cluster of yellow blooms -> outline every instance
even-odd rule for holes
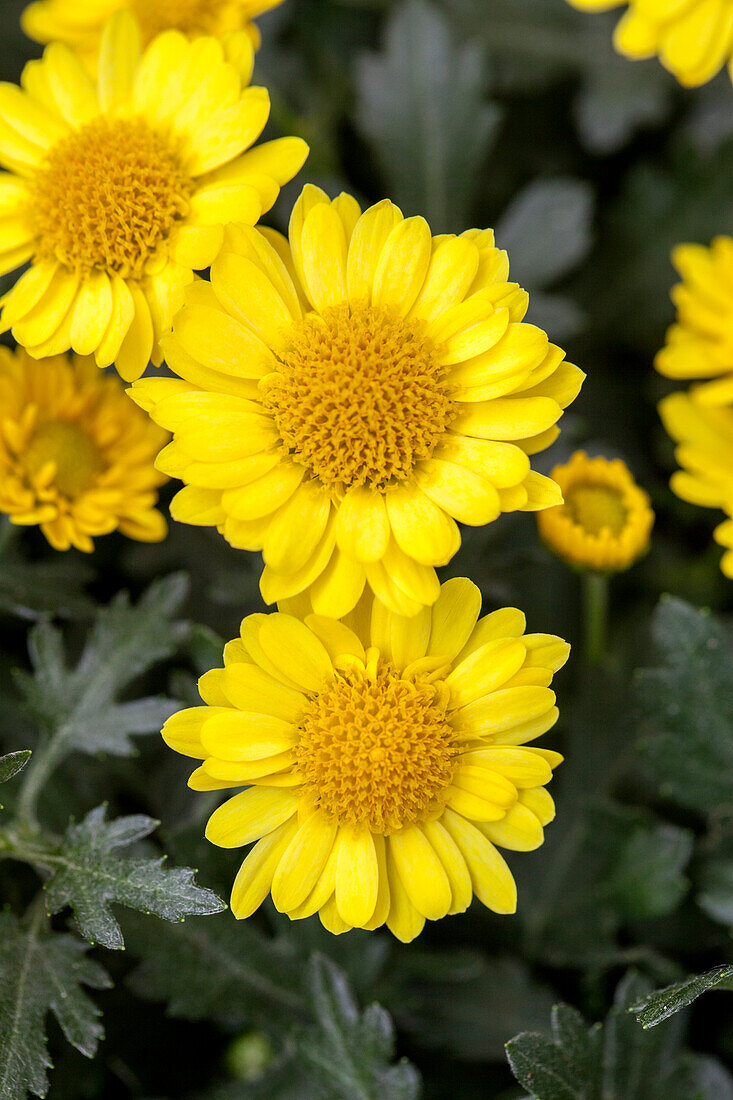
[[[134,539],[163,539],[166,523],[155,509],[157,488],[168,476],[184,482],[170,509],[180,522],[215,527],[234,548],[263,552],[262,596],[278,610],[249,616],[224,651],[224,665],[199,681],[203,704],[173,716],[162,734],[172,749],[201,761],[189,783],[200,792],[245,788],[213,812],[206,835],[223,848],[253,844],[234,883],[232,910],[245,918],[269,895],[294,920],[317,913],[331,932],[383,926],[407,942],[429,921],[466,910],[474,894],[498,914],[515,911],[515,882],[497,847],[520,851],[538,847],[555,808],[546,788],[560,754],[530,746],[559,716],[550,684],[570,648],[554,635],[526,634],[523,614],[509,607],[481,617],[481,594],[466,578],[440,584],[435,569],[451,561],[461,545],[459,523],[480,526],[515,510],[538,512],[542,537],[569,561],[600,573],[627,568],[647,546],[654,513],[622,463],[578,454],[548,478],[531,469],[531,458],[555,441],[562,412],[577,396],[584,376],[539,328],[525,322],[529,296],[509,278],[508,260],[489,229],[439,236],[386,200],[362,212],[355,199],[306,186],[293,210],[287,237],[257,224],[304,163],[308,147],[295,136],[257,144],[270,112],[266,89],[249,86],[258,35],[250,21],[274,0],[37,0],[25,12],[26,31],[50,46],[24,69],[21,84],[0,89],[0,274],[27,267],[1,302],[0,331],[11,331],[21,350],[0,355],[0,507],[14,523],[39,525],[54,548],[92,551],[94,537],[117,529]],[[689,342],[705,339],[711,374],[724,376],[683,407],[671,397],[663,415],[681,446],[681,494],[719,505],[731,487],[703,459],[729,429],[723,341],[704,318],[720,281],[707,267],[719,262],[733,279],[732,242],[717,243],[709,260],[695,249],[679,257],[704,302],[680,301],[682,324],[659,363],[670,374],[689,374]],[[165,359],[170,375],[140,377]]]

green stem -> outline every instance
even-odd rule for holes
[[[609,596],[609,576],[605,573],[586,571],[582,577],[582,594],[585,630],[585,654],[588,665],[595,666],[602,664],[606,655]]]
[[[46,783],[63,759],[66,753],[65,741],[61,734],[57,734],[43,746],[36,749],[31,761],[25,770],[25,776],[19,795],[15,820],[32,830],[38,830],[38,822],[36,811],[39,796]]]

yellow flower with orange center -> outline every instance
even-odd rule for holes
[[[614,43],[619,52],[634,60],[658,56],[662,64],[685,86],[701,85],[714,77],[725,64],[730,68],[733,57],[733,5],[730,0],[628,0],[628,9],[616,27]],[[586,11],[603,11],[618,7],[627,0],[568,0],[573,6]]]
[[[79,54],[90,71],[95,73],[105,22],[118,10],[130,10],[140,22],[144,43],[148,44],[158,34],[171,29],[180,31],[192,39],[206,34],[222,40],[230,59],[239,58],[246,62],[260,45],[260,34],[252,20],[266,11],[278,6],[283,0],[35,0],[23,12],[21,21],[25,33],[40,43],[62,42]]]
[[[683,281],[672,289],[672,299],[677,308],[677,319],[667,332],[665,347],[656,355],[655,366],[662,375],[676,380],[687,379],[700,383],[705,379],[711,380],[695,386],[696,402],[712,405],[733,404],[733,238],[722,236],[715,239],[709,247],[693,244],[685,244],[675,247],[672,256],[673,262]]]
[[[269,118],[269,98],[265,89],[246,86],[249,79],[225,60],[221,43],[206,36],[190,42],[176,30],[159,35],[141,52],[139,29],[129,12],[120,12],[108,22],[102,42],[97,82],[91,79],[68,47],[56,42],[24,69],[21,88],[0,84],[0,163],[10,171],[0,173],[0,274],[32,262],[4,300],[0,325],[37,359],[69,350],[95,357],[100,368],[114,364],[127,381],[140,377],[151,360],[160,364],[159,339],[169,329],[195,271],[209,266],[222,244],[224,225],[233,220],[253,225],[277,198],[281,186],[301,168],[308,149],[299,138],[284,138],[252,148]]]
[[[268,604],[308,591],[313,611],[336,618],[354,609],[366,584],[391,610],[410,616],[437,599],[439,586],[434,567],[448,562],[461,545],[457,522],[482,526],[508,511],[545,509],[561,500],[556,483],[531,470],[529,456],[549,445],[558,435],[557,421],[578,392],[584,376],[539,328],[523,322],[529,297],[508,278],[508,260],[488,230],[433,238],[424,218],[407,218],[387,200],[362,213],[355,200],[345,194],[331,202],[321,190],[308,186],[293,210],[289,241],[271,231],[229,226],[223,248],[211,268],[211,282],[193,285],[163,350],[176,379],[142,379],[129,392],[175,439],[158,460],[159,469],[187,483],[171,504],[173,517],[186,523],[217,526],[233,547],[264,552],[261,592]]]
[[[244,788],[212,813],[205,833],[211,842],[227,849],[253,844],[236,878],[230,903],[235,917],[248,918],[270,893],[277,908],[295,921],[318,913],[324,926],[336,935],[355,927],[373,930],[385,924],[404,943],[417,937],[426,922],[466,910],[474,894],[495,913],[514,913],[517,887],[498,847],[527,852],[543,844],[543,828],[554,816],[553,801],[545,788],[561,755],[529,744],[555,724],[558,714],[550,682],[569,654],[569,646],[554,635],[526,634],[523,613],[509,607],[480,618],[481,594],[473,583],[460,577],[443,584],[436,603],[408,620],[365,595],[355,612],[341,621],[317,615],[301,616],[303,600],[288,605],[292,613],[253,614],[242,621],[241,636],[224,647],[224,668],[207,672],[198,683],[204,706],[184,710],[167,721],[162,734],[170,748],[202,762],[188,783],[197,791]]]
[[[571,564],[600,572],[620,571],[629,568],[648,547],[654,518],[648,495],[636,484],[628,468],[620,459],[608,460],[602,457],[588,458],[584,451],[577,451],[567,464],[555,467],[551,474],[562,490],[564,503],[539,514],[537,518],[540,534],[549,547],[559,556]]]
[[[100,375],[92,359],[56,357],[36,362],[20,349],[15,353],[0,347],[0,407],[3,416],[0,431],[0,509],[17,525],[38,525],[50,544],[58,551],[76,547],[88,553],[94,549],[93,538],[117,530],[131,538],[151,542],[162,540],[167,531],[165,519],[156,509],[158,487],[167,479],[153,468],[154,456],[167,437],[127,399],[118,377]]]
[[[659,406],[659,412],[667,432],[677,444],[675,456],[681,468],[673,474],[670,483],[672,489],[679,498],[695,505],[723,510],[729,517],[714,530],[714,538],[726,551],[721,560],[721,569],[726,576],[733,578],[733,405],[711,405],[697,399],[701,387],[694,387],[690,393],[674,393],[663,399]]]

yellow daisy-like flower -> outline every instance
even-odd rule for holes
[[[167,479],[155,470],[152,460],[167,436],[129,401],[117,376],[101,376],[92,359],[56,357],[36,362],[19,348],[15,353],[0,347],[0,509],[17,525],[39,525],[48,542],[57,550],[67,550],[73,546],[88,553],[94,549],[93,538],[117,530],[131,538],[148,542],[160,541],[166,534],[166,520],[156,509],[157,488]]]
[[[247,59],[260,43],[259,31],[252,20],[266,11],[278,6],[283,0],[36,0],[24,10],[21,21],[25,33],[40,43],[59,42],[65,43],[81,56],[90,71],[96,72],[98,53],[105,24],[109,17],[119,10],[128,9],[135,15],[140,24],[145,45],[157,35],[169,29],[179,30],[191,39],[207,34],[222,39],[229,54]]]
[[[636,60],[658,56],[662,64],[685,86],[699,86],[714,77],[725,64],[731,65],[733,57],[733,4],[728,0],[629,0],[627,10],[616,27],[613,44],[621,54]],[[587,11],[603,11],[617,7],[626,0],[568,0],[574,7]]]
[[[444,583],[435,606],[407,620],[367,596],[344,622],[314,615],[256,614],[243,619],[240,637],[225,646],[224,667],[204,674],[198,686],[205,705],[180,712],[167,722],[162,734],[170,748],[203,762],[188,782],[197,791],[247,787],[219,807],[209,819],[206,837],[217,846],[234,849],[254,842],[236,878],[230,902],[236,918],[249,917],[270,893],[277,908],[294,920],[318,914],[326,928],[337,934],[355,927],[372,930],[385,924],[404,943],[417,937],[426,922],[468,909],[474,893],[493,912],[514,913],[517,887],[497,846],[525,852],[543,844],[543,828],[554,816],[553,801],[545,788],[561,755],[527,745],[553,726],[558,715],[550,682],[569,654],[569,646],[554,635],[526,634],[524,614],[510,607],[479,618],[482,597],[473,582],[460,578]]]
[[[139,29],[129,12],[120,12],[108,22],[101,47],[98,82],[93,82],[69,48],[56,42],[24,69],[21,88],[0,84],[0,163],[11,171],[0,173],[0,273],[4,274],[31,260],[31,266],[4,299],[0,330],[8,331],[37,359],[71,349],[83,355],[94,354],[100,368],[114,363],[126,381],[140,377],[151,358],[159,364],[158,338],[168,330],[195,270],[207,268],[222,244],[224,224],[234,220],[253,225],[275,200],[281,186],[300,169],[308,149],[299,138],[285,138],[251,149],[269,117],[269,98],[265,88],[243,87],[239,71],[225,61],[221,44],[210,37],[188,42],[180,32],[165,32],[141,54]]]
[[[695,400],[701,403],[715,405],[733,403],[733,238],[719,236],[709,247],[693,244],[682,244],[672,252],[673,263],[684,281],[673,288],[672,298],[677,308],[677,322],[668,329],[665,346],[657,355],[654,364],[660,373],[671,379],[713,380],[695,388]]]
[[[564,503],[539,514],[537,518],[541,537],[556,554],[573,565],[602,572],[621,571],[629,568],[648,547],[654,518],[648,495],[635,482],[628,468],[620,459],[608,460],[602,457],[588,458],[584,451],[577,451],[567,464],[556,466],[552,473],[564,496]]]
[[[690,393],[675,393],[664,399],[658,408],[666,430],[677,444],[675,455],[682,469],[674,473],[670,482],[672,490],[684,501],[704,507],[722,509],[729,517],[715,529],[714,536],[717,542],[727,549],[721,560],[721,569],[726,576],[733,578],[733,406],[709,406],[697,400],[698,387]]]
[[[158,459],[159,468],[187,483],[171,504],[173,517],[184,522],[217,526],[233,547],[263,551],[262,595],[269,604],[309,590],[313,611],[339,619],[356,605],[367,581],[384,605],[409,616],[437,600],[439,586],[434,566],[448,563],[461,544],[457,521],[473,525],[491,523],[502,511],[543,509],[561,500],[556,484],[530,469],[529,455],[549,445],[558,436],[557,421],[578,392],[584,376],[537,327],[522,322],[529,301],[525,292],[508,280],[508,262],[489,230],[433,238],[423,218],[406,218],[387,200],[362,213],[355,200],[345,194],[331,202],[321,190],[308,186],[293,210],[289,242],[272,231],[229,226],[223,249],[212,266],[210,283],[195,284],[164,345],[166,361],[179,378],[142,380],[129,391],[159,424],[174,432],[174,441]]]

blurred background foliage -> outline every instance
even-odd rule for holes
[[[486,608],[515,603],[527,612],[529,629],[559,633],[574,643],[574,656],[557,684],[562,720],[546,741],[568,757],[554,784],[559,813],[542,850],[509,859],[520,883],[518,916],[498,918],[479,908],[432,926],[409,948],[380,933],[330,937],[315,920],[290,925],[269,907],[242,925],[225,912],[171,924],[115,907],[128,950],[85,954],[67,904],[79,883],[55,884],[54,950],[37,941],[46,969],[72,983],[70,1003],[39,994],[33,1008],[38,1029],[48,1008],[53,1100],[308,1098],[477,1098],[725,1100],[733,1096],[733,996],[715,991],[648,1031],[627,1011],[658,988],[733,959],[733,649],[725,615],[733,611],[733,586],[722,577],[711,533],[716,517],[676,501],[666,485],[674,457],[656,416],[655,402],[670,387],[653,372],[652,359],[672,318],[670,247],[682,240],[707,241],[733,224],[733,89],[725,73],[702,89],[684,92],[656,62],[628,63],[611,50],[612,15],[582,16],[562,0],[289,0],[260,21],[264,41],[255,72],[274,100],[270,133],[300,133],[312,144],[311,160],[270,216],[280,229],[304,178],[371,203],[388,194],[408,214],[425,214],[436,233],[492,225],[531,301],[530,313],[589,375],[558,442],[538,463],[545,473],[577,447],[624,458],[653,499],[658,518],[650,554],[613,583],[610,654],[600,669],[583,661],[579,579],[539,545],[531,515],[508,516],[484,531],[469,530],[450,573],[471,576],[482,588]],[[79,721],[38,809],[45,826],[61,835],[74,817],[80,846],[86,813],[107,802],[109,815],[149,815],[163,824],[150,841],[138,821],[136,852],[197,868],[202,894],[180,902],[176,916],[216,909],[205,888],[226,896],[239,855],[214,850],[202,840],[203,823],[216,798],[187,791],[185,764],[148,735],[173,702],[195,703],[195,676],[220,661],[221,641],[235,635],[242,615],[260,609],[257,563],[210,532],[172,524],[167,542],[150,547],[107,536],[92,557],[52,555],[36,533],[3,530],[0,551],[1,750],[33,748],[43,730]],[[103,702],[115,716],[103,729],[78,709],[73,668],[100,667],[115,629],[129,649],[143,628],[152,636],[148,652]],[[38,886],[33,871],[0,860],[0,895],[7,909],[0,947],[0,995],[12,979],[26,925],[17,922]],[[1,0],[0,78],[13,81],[37,50],[19,31],[20,0]],[[169,621],[184,595],[148,595],[142,611],[95,611],[127,588],[136,601],[152,582],[177,570],[190,576],[184,627]],[[641,1011],[646,1023],[691,1001],[703,988],[730,984],[730,967]],[[107,1035],[92,1062],[101,1026],[80,983],[94,987]],[[24,778],[3,785],[3,803],[11,812]],[[121,892],[114,897],[148,910],[147,900]]]

